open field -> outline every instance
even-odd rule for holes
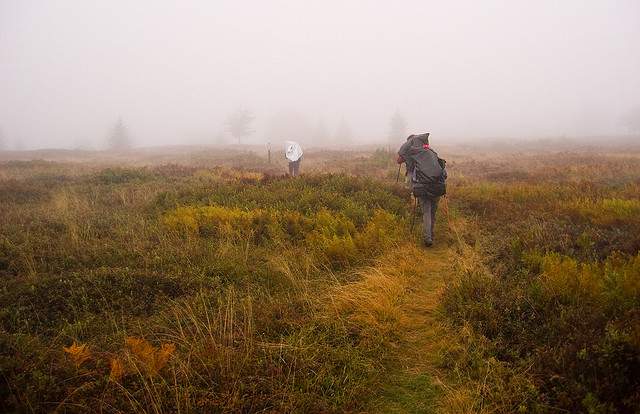
[[[606,154],[600,150],[584,153],[533,154],[467,165],[452,182],[451,195],[460,210],[473,219],[477,227],[475,245],[461,255],[456,277],[448,286],[442,298],[444,316],[470,331],[474,337],[473,352],[479,352],[486,364],[470,368],[471,376],[483,381],[483,399],[489,407],[507,411],[636,412],[640,406],[640,254],[640,160],[636,154]]]
[[[235,149],[229,156],[215,150],[159,149],[142,153],[39,153],[46,161],[9,160],[0,162],[0,410],[24,412],[500,412],[639,412],[640,389],[640,152],[630,151],[481,150],[461,147],[444,147],[438,152],[449,161],[449,195],[439,209],[436,247],[427,251],[418,246],[417,228],[409,232],[412,205],[408,189],[395,182],[397,168],[390,152],[365,149],[346,154],[321,150],[305,153],[301,178],[286,178],[283,159],[267,162],[266,154]]]

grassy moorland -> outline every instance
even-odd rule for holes
[[[238,153],[226,158],[212,152],[149,155],[89,160],[87,154],[66,154],[64,161],[4,161],[0,166],[0,410],[24,412],[487,412],[637,412],[640,394],[640,155],[583,153],[473,154],[452,148],[441,152],[450,162],[449,202],[440,208],[438,244],[425,252],[408,231],[411,206],[408,190],[394,183],[396,171],[391,154],[381,151],[345,155],[331,152],[308,153],[301,178],[282,177],[282,159],[271,164],[253,153]]]
[[[449,359],[451,366],[482,386],[475,393],[475,400],[483,402],[482,411],[625,413],[639,412],[640,399],[640,156],[636,154],[606,154],[596,151],[588,153],[573,153],[497,156],[484,161],[468,159],[458,163],[450,193],[458,208],[475,221],[475,244],[461,252],[458,262],[457,277],[450,282],[442,297],[443,311],[447,318],[464,329],[468,339],[464,352]]]
[[[290,179],[234,170],[168,166],[153,168],[110,168],[84,174],[68,173],[69,166],[37,162],[9,162],[3,166],[4,179],[0,188],[2,224],[0,249],[2,349],[3,407],[28,411],[78,410],[174,412],[179,411],[335,411],[354,408],[380,378],[379,361],[394,338],[392,329],[354,325],[332,316],[342,308],[350,313],[367,304],[356,302],[338,288],[358,277],[355,270],[374,264],[378,257],[402,241],[407,194],[369,179],[332,175]]]

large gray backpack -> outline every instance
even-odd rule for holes
[[[403,154],[401,154],[407,163],[407,168],[410,173],[411,186],[413,192],[416,197],[421,197],[425,196],[433,198],[446,195],[446,171],[445,173],[446,160],[439,158],[437,153],[428,146],[428,134],[422,135],[417,135],[409,139],[404,147]]]

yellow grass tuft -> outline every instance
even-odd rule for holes
[[[142,338],[130,337],[125,337],[125,344],[130,352],[132,353],[141,364],[144,370],[151,375],[155,375],[159,373],[162,368],[166,365],[175,351],[175,345],[171,343],[162,344],[158,349]]]
[[[119,382],[125,374],[125,370],[124,363],[120,359],[116,357],[111,359],[110,364],[110,371],[109,380],[113,382]]]
[[[63,347],[64,352],[67,354],[77,368],[78,368],[87,360],[91,357],[91,352],[86,344],[79,344],[74,341],[72,345],[68,347]]]

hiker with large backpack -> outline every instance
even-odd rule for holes
[[[424,246],[429,247],[433,245],[436,213],[439,198],[446,194],[446,161],[438,157],[438,154],[429,146],[429,133],[417,135],[410,135],[405,143],[399,148],[397,160],[398,164],[406,163],[406,173],[409,179],[409,184],[413,194],[420,204],[423,215],[423,224],[422,235]]]

